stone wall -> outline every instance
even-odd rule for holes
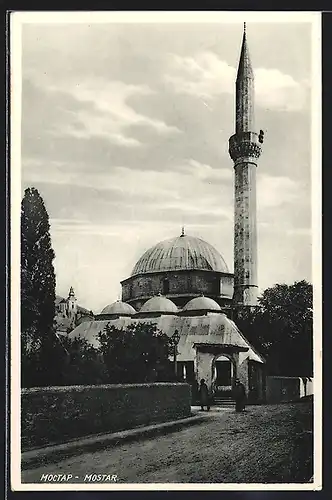
[[[171,383],[153,383],[145,384],[53,387],[43,388],[21,389],[21,433],[22,451],[36,447],[69,441],[71,439],[99,433],[106,433],[119,431],[153,423],[179,419],[190,415],[191,392],[189,384]]]
[[[309,395],[313,394],[313,386],[312,381],[308,381],[306,389],[304,386],[304,382],[302,378],[298,377],[290,377],[272,376],[268,376],[266,380],[266,399],[267,403],[273,403],[295,401],[300,399],[306,395]]]

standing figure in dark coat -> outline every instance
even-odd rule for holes
[[[204,406],[206,406],[208,412],[210,409],[209,391],[204,379],[200,380],[199,395],[200,400],[201,410],[204,411]]]
[[[242,412],[245,408],[245,406],[246,394],[244,385],[241,383],[239,379],[235,379],[235,384],[233,390],[233,397],[235,400],[236,408],[236,412]]]

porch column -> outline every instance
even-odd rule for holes
[[[247,356],[242,362],[240,366],[239,363],[239,354],[238,356],[237,363],[238,369],[237,376],[244,386],[246,391],[246,394],[249,395],[249,359]]]
[[[199,384],[201,379],[205,379],[205,381],[210,391],[211,390],[212,382],[212,361],[214,356],[213,353],[205,352],[201,352],[200,350],[196,350],[196,367],[197,381]]]

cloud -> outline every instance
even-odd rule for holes
[[[25,87],[29,93],[25,95],[25,103],[29,108],[33,104],[31,99],[35,100],[35,111],[40,117],[40,127],[45,128],[51,136],[60,138],[68,136],[77,139],[86,139],[101,138],[114,145],[123,148],[133,148],[142,147],[146,144],[130,134],[130,126],[143,127],[148,127],[151,134],[165,135],[182,133],[177,127],[166,124],[163,120],[154,119],[136,112],[127,102],[131,96],[154,94],[152,90],[146,85],[132,85],[117,81],[107,81],[100,78],[88,78],[82,82],[71,79],[59,79],[56,84],[46,76],[40,80],[30,75],[30,79],[25,79]],[[51,120],[46,120],[45,115],[49,114],[47,102],[51,105]],[[41,110],[39,95],[45,101],[44,110]]]
[[[66,234],[72,235],[75,234],[94,236],[92,235],[118,237],[122,234],[121,228],[117,230],[112,225],[111,227],[104,224],[92,224],[91,222],[84,220],[66,219],[50,218],[51,233]]]
[[[119,90],[112,95],[117,104],[107,103],[102,99],[97,106],[96,102],[89,100],[87,95],[83,92],[85,100],[79,100],[73,91],[59,90],[66,86],[61,82],[58,87],[42,79],[37,83],[33,80],[25,79],[23,84],[22,143],[23,160],[42,159],[47,164],[54,161],[68,164],[69,170],[75,169],[78,164],[88,172],[93,164],[93,171],[108,171],[112,165],[124,164],[135,169],[144,166],[162,169],[169,154],[169,145],[184,136],[174,124],[166,125],[166,121],[155,116],[148,116],[143,110],[138,112],[120,98],[127,99],[131,96],[141,97],[150,95],[145,87],[117,84],[113,86]]]
[[[258,176],[257,183],[257,196],[258,210],[275,207],[287,203],[294,203],[303,196],[303,192],[299,184],[299,183],[288,177],[280,176],[276,176],[263,174],[263,175]]]
[[[201,163],[193,159],[189,159],[188,161],[178,167],[180,172],[186,175],[192,176],[201,181],[210,182],[220,182],[222,183],[231,180],[233,176],[231,167],[229,168],[212,168],[210,165]]]
[[[214,220],[231,220],[233,215],[231,193],[220,188],[220,177],[217,171],[192,159],[184,163],[182,169],[168,171],[136,170],[121,166],[111,167],[108,172],[81,172],[79,165],[68,167],[62,163],[49,164],[47,178],[41,178],[41,164],[29,161],[25,168],[24,185],[35,185],[50,202],[50,213],[54,219],[69,218],[74,216],[73,207],[80,207],[80,218],[89,219],[92,224],[113,222],[117,220],[124,222],[157,220],[165,222],[172,221],[178,226],[183,222],[187,224],[210,224]],[[68,230],[68,225],[62,226],[62,230]],[[198,197],[193,198],[193,193],[199,193]],[[61,204],[56,202],[61,199]],[[79,230],[78,225],[75,230]]]
[[[144,145],[135,138],[129,137],[119,132],[114,132],[113,125],[109,120],[94,115],[90,113],[80,112],[76,117],[77,122],[75,123],[67,124],[67,126],[63,126],[53,130],[52,133],[53,136],[60,136],[67,135],[79,139],[87,139],[97,137],[101,137],[105,138],[110,142],[116,145],[126,147],[139,147]]]
[[[236,76],[236,69],[212,52],[197,52],[194,56],[180,56],[176,54],[169,54],[168,71],[165,77],[166,82],[173,88],[175,92],[197,96],[208,100],[225,93],[233,95]],[[307,80],[296,82],[293,77],[276,69],[256,68],[255,73],[255,80],[256,102],[258,106],[283,111],[299,111],[307,107],[309,85]]]
[[[234,90],[241,26],[198,24],[192,25],[144,25],[39,26],[26,26],[23,44],[22,187],[34,185],[40,190],[51,218],[52,241],[56,252],[58,286],[66,290],[72,283],[79,296],[89,308],[100,302],[100,307],[115,298],[119,290],[119,280],[126,277],[144,250],[158,241],[180,234],[183,223],[187,233],[208,240],[222,253],[231,269],[233,246],[233,166],[228,154],[228,140],[234,129]],[[310,75],[310,51],[302,48],[310,46],[310,33],[299,34],[299,25],[273,24],[251,28],[250,39],[256,70],[257,126],[266,129],[264,148],[257,172],[260,283],[263,287],[281,279],[291,280],[310,273],[310,239],[305,235],[310,225],[310,108],[307,103]],[[283,264],[271,267],[272,260]]]
[[[176,169],[169,171],[135,170],[122,166],[113,166],[106,172],[86,172],[82,174],[79,167],[69,169],[66,164],[57,163],[48,165],[48,179],[40,179],[41,166],[31,161],[25,171],[25,184],[40,186],[42,192],[48,193],[52,186],[53,195],[47,194],[50,198],[64,201],[53,213],[53,217],[60,218],[71,211],[71,206],[81,206],[81,215],[90,213],[90,222],[96,224],[119,220],[125,222],[156,220],[173,221],[180,225],[183,221],[190,223],[208,224],[215,220],[233,220],[233,189],[229,186],[233,176],[232,169],[214,169],[193,159],[187,159]],[[257,200],[258,218],[263,228],[266,221],[269,225],[277,215],[276,209],[295,204],[299,207],[305,191],[299,183],[287,177],[262,174],[257,178]],[[81,227],[86,231],[95,231],[95,228]],[[193,192],[199,194],[193,200]],[[84,205],[78,202],[84,199]],[[295,209],[294,217],[298,216]],[[81,230],[77,225],[76,230]],[[67,230],[67,226],[61,230]]]
[[[66,91],[76,99],[83,103],[93,103],[95,107],[95,113],[91,110],[83,112],[77,114],[76,119],[84,126],[85,132],[94,135],[102,135],[119,137],[123,137],[125,129],[131,125],[142,125],[150,127],[160,134],[179,133],[179,129],[173,126],[170,126],[161,120],[152,119],[145,115],[137,113],[127,102],[130,97],[136,95],[148,95],[153,94],[153,90],[147,85],[132,85],[119,81],[110,81],[100,78],[91,77],[82,82],[68,81],[64,82],[64,87],[51,85],[49,88],[54,91]],[[129,145],[138,144],[138,141],[129,138]]]
[[[211,52],[200,52],[191,57],[186,57],[173,54],[169,54],[169,61],[168,72],[165,76],[166,82],[170,84],[176,92],[189,94],[202,97],[208,99],[225,92],[228,93],[234,93],[235,69],[226,62],[219,59],[217,55]]]
[[[300,111],[308,106],[308,101],[309,85],[307,81],[298,82],[293,79],[290,75],[284,74],[280,71],[276,69],[270,69],[258,68],[255,72],[255,88],[257,99],[257,104],[263,107],[280,110],[281,111]]]

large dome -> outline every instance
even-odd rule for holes
[[[199,238],[185,235],[181,236],[162,241],[146,251],[138,261],[133,269],[131,276],[140,274],[160,272],[165,271],[188,270],[207,270],[219,272],[230,273],[224,260],[217,250],[210,244]]]

